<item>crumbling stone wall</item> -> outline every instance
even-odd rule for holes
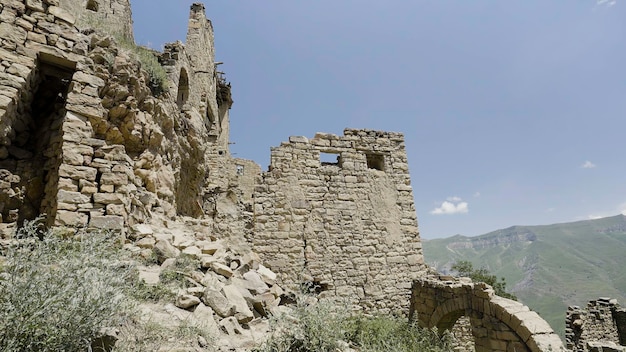
[[[493,288],[483,283],[474,283],[468,278],[455,278],[447,276],[429,275],[416,280],[413,285],[411,301],[410,318],[416,320],[421,326],[429,328],[437,327],[440,331],[452,329],[462,316],[469,318],[470,327],[474,345],[474,350],[478,352],[489,351],[527,351],[531,352],[550,351],[560,351],[564,350],[562,342],[549,325],[535,312],[518,302],[495,295]]]
[[[87,27],[106,28],[109,33],[126,40],[130,43],[134,43],[133,26],[130,0],[60,0],[60,7],[68,11],[76,18],[77,24],[81,27]],[[42,0],[29,0],[28,4],[41,4]]]
[[[123,49],[105,33],[86,29],[89,24],[78,24],[75,15],[81,16],[81,11],[71,11],[77,6],[84,6],[83,1],[33,0],[9,0],[0,4],[0,168],[0,192],[2,223],[13,224],[46,213],[50,225],[106,227],[119,229],[159,214],[170,218],[186,211],[192,201],[199,215],[203,214],[201,202],[208,162],[205,141],[209,139],[200,97],[217,112],[216,82],[204,82],[208,87],[192,84],[188,90],[197,100],[190,99],[181,117],[174,92],[166,92],[157,97],[151,91],[148,83],[151,78],[141,65],[126,43]],[[98,8],[105,11],[107,19],[113,21],[112,15],[130,24],[130,11],[128,1],[114,1]],[[195,5],[190,21],[207,23],[202,6]],[[212,56],[203,65],[188,64],[189,72],[214,68]],[[206,54],[209,49],[191,45],[194,51]],[[188,190],[194,194],[186,194],[179,190]],[[189,33],[199,32],[195,26]],[[116,11],[118,5],[125,11]]]
[[[280,273],[284,283],[293,287],[309,282],[325,295],[345,298],[369,310],[390,311],[407,309],[411,281],[425,269],[417,224],[403,135],[399,133],[368,130],[345,129],[343,136],[318,133],[310,140],[304,137],[292,137],[278,147],[272,148],[269,170],[261,175],[254,194],[254,212],[255,230],[251,242],[266,264],[274,271]],[[321,161],[320,156],[324,153],[332,155],[331,162]]]
[[[578,306],[572,306],[568,307],[566,318],[566,342],[568,350],[579,352],[583,352],[599,350],[626,350],[626,347],[619,347],[619,345],[626,346],[626,309],[621,308],[617,300],[608,298],[598,298],[600,299],[590,301],[584,309]]]

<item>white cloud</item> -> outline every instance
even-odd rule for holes
[[[481,196],[481,193],[477,191],[477,192],[474,193],[473,197],[477,198]]]
[[[584,162],[581,166],[581,168],[590,169],[590,168],[594,168],[597,166],[590,161],[588,160]]]
[[[588,219],[590,220],[594,220],[599,219],[604,217],[606,216],[600,215],[588,215]]]
[[[553,207],[549,208],[545,211],[548,213],[549,213],[553,212],[557,209]]]
[[[614,6],[617,2],[617,0],[596,0],[596,4],[599,6],[605,6],[609,7]]]
[[[467,202],[463,202],[460,197],[448,197],[446,201],[444,201],[441,205],[430,212],[431,214],[438,215],[442,215],[459,214],[468,213],[469,210]]]

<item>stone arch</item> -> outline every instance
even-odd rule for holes
[[[483,283],[474,283],[465,278],[459,279],[448,277],[428,277],[414,282],[412,294],[410,317],[416,317],[420,325],[430,328],[436,327],[440,330],[450,330],[461,316],[469,317],[472,333],[477,351],[523,351],[538,352],[550,349],[557,351],[564,349],[560,339],[546,322],[537,314],[521,303],[495,295],[491,287]]]
[[[180,71],[178,87],[177,98],[177,104],[180,109],[182,109],[185,103],[188,101],[190,92],[189,87],[189,80],[187,70],[183,67]]]
[[[450,330],[455,324],[460,317],[466,315],[469,308],[464,300],[460,298],[447,300],[444,304],[438,306],[431,316],[428,325],[431,327],[437,327],[438,331]]]

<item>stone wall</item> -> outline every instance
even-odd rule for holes
[[[587,307],[572,306],[568,307],[566,318],[566,342],[568,350],[580,352],[603,350],[608,351],[626,351],[626,347],[619,347],[619,345],[626,346],[626,308],[621,308],[617,300],[608,298],[600,298],[596,300],[589,301]]]
[[[424,266],[404,143],[404,137],[401,133],[346,129],[343,136],[318,133],[310,140],[304,137],[292,137],[278,147],[272,148],[269,170],[261,175],[254,194],[254,213],[255,231],[251,241],[255,249],[270,268],[280,274],[284,283],[293,287],[309,282],[325,295],[345,298],[367,310],[389,311],[402,310],[406,313],[412,278],[419,276]],[[329,156],[329,162],[321,159]]]
[[[217,82],[212,56],[192,62],[183,46],[180,53],[190,73],[208,70],[209,80],[189,80],[190,101],[181,108],[177,103],[177,89],[172,89],[156,97],[149,87],[150,74],[144,70],[132,45],[120,45],[105,33],[78,30],[76,17],[83,14],[75,8],[88,5],[80,1],[60,2],[56,0],[11,0],[0,3],[0,205],[3,225],[17,224],[45,213],[50,225],[109,227],[117,229],[161,215],[170,218],[195,211],[194,215],[203,216],[202,202],[209,166],[209,132],[206,106],[213,106],[213,114],[218,115]],[[130,8],[127,1],[108,3],[100,2],[99,7],[109,20],[130,22]],[[190,27],[190,38],[197,34],[205,38],[213,38],[202,6],[193,5],[190,23],[204,23],[203,28]],[[195,53],[212,54],[212,41],[203,41],[190,45]],[[234,163],[230,172],[235,176]]]
[[[107,32],[121,38],[125,38],[129,43],[134,43],[132,15],[130,4],[130,0],[60,0],[60,7],[69,11],[76,19],[77,26],[82,28],[85,27],[106,28]],[[43,0],[29,0],[28,3],[41,3]]]

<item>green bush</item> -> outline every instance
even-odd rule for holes
[[[79,233],[71,238],[64,238],[60,234],[41,230],[35,221],[27,224],[17,233],[18,240],[0,253],[6,258],[0,276],[0,351],[87,351],[92,341],[100,335],[100,331],[106,327],[118,327],[127,317],[132,308],[126,294],[136,278],[132,265],[121,252],[118,238],[110,233]]]
[[[149,78],[148,85],[153,95],[158,96],[168,91],[168,78],[167,73],[163,67],[159,62],[156,54],[158,53],[154,50],[144,46],[138,45],[121,36],[115,36],[115,39],[121,47],[131,53],[141,64],[141,68],[147,72]]]
[[[305,299],[299,298],[297,306],[292,314],[277,317],[272,320],[272,335],[256,352],[290,352],[339,351],[346,347],[350,346],[362,352],[389,352],[418,351],[435,352],[452,351],[451,340],[448,334],[441,336],[435,331],[423,329],[402,318],[380,317],[368,317],[361,314],[350,313],[347,308],[325,301],[307,305]]]
[[[494,291],[496,295],[514,300],[518,298],[513,294],[507,292],[505,277],[498,279],[498,277],[490,273],[486,268],[474,269],[473,264],[468,261],[459,261],[452,265],[451,269],[457,272],[459,276],[467,277],[471,278],[473,282],[483,282],[493,287]]]

